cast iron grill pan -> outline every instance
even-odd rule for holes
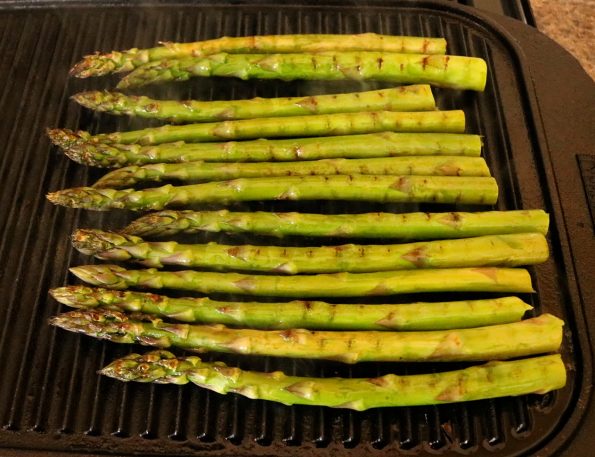
[[[152,46],[158,40],[187,41],[230,35],[369,32],[447,37],[450,53],[482,57],[488,61],[489,74],[486,91],[481,94],[441,90],[435,92],[440,109],[465,109],[469,132],[483,134],[487,162],[500,187],[499,209],[541,208],[554,212],[540,157],[540,147],[526,99],[526,84],[511,45],[478,17],[447,3],[372,3],[362,6],[302,4],[298,6],[263,4],[256,6],[223,2],[215,4],[137,5],[94,6],[86,3],[44,4],[40,8],[0,9],[0,106],[5,119],[0,125],[0,259],[0,367],[0,448],[21,455],[51,451],[63,453],[135,455],[366,455],[437,454],[509,455],[530,454],[553,441],[560,425],[573,413],[583,378],[580,341],[576,340],[576,324],[563,265],[564,248],[558,242],[561,221],[553,220],[550,232],[552,252],[550,261],[531,270],[537,295],[520,295],[540,312],[551,312],[567,321],[563,355],[569,368],[567,387],[555,393],[433,407],[396,408],[356,412],[316,407],[292,407],[230,395],[224,396],[191,386],[182,387],[126,384],[96,375],[96,370],[116,358],[146,348],[106,343],[48,327],[47,318],[65,309],[46,296],[49,288],[74,282],[67,272],[69,266],[93,262],[70,247],[69,236],[77,227],[120,228],[134,217],[126,212],[95,213],[54,207],[46,201],[43,194],[61,188],[87,185],[103,172],[72,163],[51,146],[44,134],[45,127],[79,128],[95,132],[141,128],[151,122],[93,114],[68,101],[69,96],[81,90],[114,88],[116,78],[77,80],[67,78],[68,68],[83,55],[94,51]],[[146,88],[142,91],[156,97],[219,99],[284,96],[377,88],[379,84],[240,81],[202,78],[188,83]],[[360,364],[353,366],[330,362],[207,354],[206,360],[221,360],[241,368],[313,376],[362,377],[458,368],[461,364]],[[232,209],[327,212],[480,210],[473,206],[397,205],[279,202],[236,206]],[[193,236],[194,243],[208,241],[268,243],[267,237],[235,237],[220,235]],[[377,302],[437,299],[429,295],[378,298]],[[342,240],[289,239],[286,243],[321,244]],[[444,299],[466,298],[464,294],[445,294]]]

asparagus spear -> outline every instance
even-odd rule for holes
[[[150,382],[183,385],[189,382],[221,394],[235,393],[254,399],[275,401],[287,405],[302,404],[351,409],[361,411],[369,408],[441,404],[534,393],[541,394],[564,387],[566,380],[566,370],[560,355],[556,354],[511,361],[493,361],[483,365],[451,371],[428,374],[400,375],[389,374],[374,378],[321,378],[289,376],[281,372],[263,373],[229,367],[221,362],[205,362],[195,356],[177,358],[170,352],[160,350],[141,355],[131,354],[113,362],[98,373],[123,381]]]
[[[180,141],[191,142],[200,142],[219,141],[229,139],[245,139],[266,137],[315,136],[329,136],[390,131],[413,132],[433,132],[460,133],[464,131],[465,125],[464,111],[448,111],[408,112],[392,112],[386,111],[300,116],[238,120],[198,124],[172,125],[133,131],[105,133],[92,136],[85,132],[77,132],[80,139],[86,142],[127,144],[136,143],[146,145]],[[53,132],[54,138],[59,139],[71,134],[68,130],[64,136]],[[62,145],[66,150],[71,145],[67,143]]]
[[[490,171],[484,159],[479,157],[437,156],[406,156],[402,157],[360,159],[329,159],[293,162],[221,163],[212,162],[162,163],[126,167],[109,172],[92,185],[97,188],[113,188],[132,187],[137,183],[146,181],[159,182],[165,180],[176,180],[184,182],[219,181],[240,178],[267,177],[341,175],[402,175],[490,177]]]
[[[116,51],[102,54],[98,53],[86,56],[69,71],[71,75],[81,78],[131,70],[147,62],[192,56],[198,57],[221,52],[236,53],[258,52],[265,53],[342,51],[380,51],[404,53],[441,54],[446,53],[446,40],[442,38],[432,38],[380,35],[372,33],[351,35],[311,34],[299,35],[275,35],[236,37],[223,37],[210,40],[187,43],[176,43],[166,42],[158,47],[146,49],[135,48],[120,52]]]
[[[341,200],[391,202],[422,202],[495,204],[498,194],[498,189],[495,179],[487,177],[449,177],[354,175],[337,175],[331,176],[286,177],[281,180],[277,178],[243,178],[234,180],[182,186],[165,186],[140,190],[128,189],[99,189],[88,187],[65,189],[47,195],[48,199],[55,204],[77,208],[82,208],[102,211],[115,208],[137,210],[157,210],[172,206],[176,207],[209,202],[224,203],[246,201],[279,200]]]
[[[138,67],[120,81],[117,87],[121,89],[172,81],[185,81],[193,77],[235,77],[243,79],[320,80],[356,80],[361,81],[374,80],[392,83],[425,83],[447,88],[483,91],[486,83],[487,71],[486,62],[480,58],[457,56],[417,54],[405,54],[385,52],[329,52],[316,54],[310,53],[276,54],[234,54],[222,53],[199,57],[189,57],[178,59],[166,59],[147,63]]]
[[[86,141],[85,137],[66,129],[55,129],[47,131],[53,142],[65,150],[65,154],[74,161],[87,165],[102,167],[119,167],[127,165],[140,165],[150,163],[184,163],[194,161],[237,162],[285,161],[298,161],[331,158],[366,158],[417,155],[479,156],[481,152],[481,139],[478,135],[431,133],[406,133],[386,132],[371,134],[275,140],[262,139],[238,142],[189,144],[181,142],[151,146],[96,143],[91,141]]]
[[[232,270],[290,274],[315,273],[394,271],[421,268],[440,268],[486,266],[513,266],[537,264],[547,260],[549,252],[545,236],[537,233],[483,236],[479,237],[400,244],[376,245],[361,245],[349,244],[337,246],[309,247],[256,246],[248,245],[224,245],[215,243],[201,244],[180,244],[174,241],[156,242],[147,242],[133,235],[124,235],[93,229],[80,229],[73,234],[72,241],[75,248],[85,254],[109,261],[122,261],[133,260],[145,266],[161,268],[165,265],[179,265],[191,268],[202,268],[227,271]]]
[[[167,210],[142,216],[123,229],[123,233],[132,235],[161,237],[183,233],[195,234],[202,231],[236,233],[253,233],[263,235],[283,236],[350,237],[417,239],[463,238],[473,236],[531,232],[547,234],[549,223],[549,215],[541,210],[492,211],[486,212],[404,213],[325,214],[285,213],[210,211],[177,211]]]
[[[276,117],[370,111],[424,111],[436,109],[430,85],[414,85],[380,90],[352,93],[299,97],[220,101],[174,100],[157,100],[144,96],[129,96],[117,92],[93,91],[78,93],[72,97],[77,103],[94,110],[119,115],[127,115],[166,120],[173,122],[201,122],[268,117]]]
[[[491,299],[447,302],[396,304],[331,304],[319,301],[296,301],[278,303],[258,302],[222,302],[206,298],[176,298],[160,295],[130,291],[121,291],[77,285],[52,289],[50,293],[57,301],[71,307],[82,308],[104,308],[117,311],[140,312],[180,321],[245,326],[252,328],[273,329],[299,328],[345,330],[434,330],[454,328],[466,328],[519,321],[525,312],[533,308],[514,296]]]
[[[563,321],[549,314],[517,322],[467,329],[401,332],[361,331],[316,331],[301,329],[273,330],[231,329],[222,325],[206,326],[168,323],[148,316],[129,317],[126,313],[107,310],[74,310],[51,318],[50,323],[67,330],[119,343],[137,343],[164,348],[173,347],[200,352],[209,351],[253,355],[334,360],[349,363],[372,361],[405,361],[409,362],[430,361],[440,362],[498,360],[557,351],[561,343]]]
[[[153,269],[135,270],[127,270],[116,265],[85,265],[70,268],[71,272],[80,279],[92,285],[118,289],[133,287],[160,289],[164,288],[194,291],[204,293],[221,293],[286,297],[342,297],[379,296],[423,292],[533,292],[529,274],[525,269],[491,267],[413,270],[367,273],[346,273],[284,276],[274,275],[255,275],[235,273],[222,273],[186,270],[172,272]]]

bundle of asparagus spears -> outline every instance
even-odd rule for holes
[[[159,47],[89,55],[73,67],[70,74],[82,78],[129,71],[117,86],[121,89],[200,76],[295,80],[374,80],[412,85],[362,92],[282,98],[223,101],[156,100],[143,95],[93,91],[75,94],[74,101],[96,111],[189,124],[99,134],[63,129],[48,130],[49,137],[72,160],[90,166],[114,168],[91,186],[60,190],[47,195],[50,201],[64,206],[97,210],[161,210],[141,216],[119,232],[85,228],[74,231],[71,243],[81,252],[109,262],[135,262],[147,268],[133,270],[117,264],[81,265],[69,270],[88,285],[63,286],[49,291],[58,302],[77,309],[52,318],[51,323],[65,329],[116,342],[186,350],[359,362],[484,361],[488,364],[424,375],[388,375],[367,379],[316,378],[253,372],[159,350],[142,355],[132,354],[107,366],[100,373],[125,381],[194,384],[222,393],[233,392],[255,399],[356,409],[442,403],[555,390],[565,385],[565,368],[558,352],[562,338],[562,320],[548,314],[523,319],[533,308],[512,293],[533,293],[529,271],[518,267],[538,264],[548,259],[548,215],[541,210],[472,212],[328,214],[284,212],[197,211],[193,205],[274,200],[316,200],[493,205],[499,190],[481,154],[481,137],[466,132],[463,111],[438,111],[429,84],[445,88],[484,90],[487,68],[483,59],[446,55],[445,39],[364,35],[293,35],[227,38],[191,43],[164,43]],[[177,242],[175,236],[200,232],[278,236],[280,245],[192,244]],[[476,292],[505,294],[488,298],[431,302],[371,304],[366,298],[422,292]],[[176,289],[204,295],[181,298],[130,289]],[[311,245],[293,240],[307,238],[345,238],[348,244]],[[245,301],[246,296],[288,298],[292,301]],[[240,295],[243,299],[214,300],[210,294]],[[359,298],[360,304],[333,303],[339,297]],[[349,244],[349,238],[377,240],[374,244]],[[165,180],[163,187],[133,187]]]

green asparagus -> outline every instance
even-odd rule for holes
[[[296,301],[275,303],[261,302],[228,302],[216,301],[209,298],[176,298],[148,293],[114,290],[77,285],[51,289],[50,294],[60,303],[77,308],[99,308],[149,314],[185,322],[244,326],[252,328],[271,329],[299,328],[345,330],[435,330],[455,328],[467,328],[518,321],[532,307],[516,297],[508,297],[467,301],[396,304],[331,304],[319,301]]]
[[[320,80],[351,80],[364,81],[373,80],[391,83],[422,83],[455,89],[483,91],[486,83],[487,73],[487,63],[480,58],[457,56],[417,54],[405,54],[385,52],[329,52],[316,54],[310,53],[276,54],[234,54],[222,53],[199,57],[189,57],[178,59],[166,59],[143,64],[124,77],[117,86],[121,89],[174,81],[185,81],[193,77],[236,77],[242,79]]]
[[[483,236],[479,237],[400,244],[376,245],[361,245],[349,244],[336,246],[308,247],[257,246],[247,245],[224,245],[211,242],[207,244],[180,244],[174,241],[149,242],[132,235],[124,235],[93,229],[79,229],[72,236],[73,246],[81,252],[108,261],[124,261],[133,260],[147,267],[161,268],[165,265],[178,265],[190,268],[201,268],[226,271],[232,270],[290,274],[351,272],[356,273],[404,270],[422,268],[441,268],[487,266],[511,266],[530,265],[544,262],[550,253],[544,235],[536,233]]]
[[[141,165],[151,163],[185,163],[195,161],[236,162],[289,161],[305,161],[319,159],[344,158],[374,158],[378,157],[443,155],[450,156],[480,156],[482,144],[479,135],[431,133],[404,133],[386,132],[370,134],[274,140],[261,139],[249,141],[217,143],[169,143],[153,146],[96,143],[92,141],[86,141],[85,136],[65,129],[53,129],[48,131],[53,142],[65,150],[65,154],[74,161],[87,165],[112,168],[128,165]]]
[[[286,118],[268,118],[237,120],[198,124],[172,125],[133,131],[105,133],[92,136],[85,132],[77,132],[78,137],[85,142],[129,144],[134,143],[149,145],[180,141],[191,142],[205,142],[232,139],[246,139],[267,137],[316,136],[329,136],[381,132],[385,131],[462,133],[465,128],[465,117],[463,111],[447,111],[407,112],[393,112],[385,111],[285,117]],[[65,138],[65,135],[54,134],[55,139]],[[71,145],[67,143],[61,146],[67,149]],[[66,135],[71,135],[67,130]]]
[[[542,210],[494,211],[485,212],[405,213],[401,214],[383,213],[343,214],[272,213],[262,212],[231,212],[227,210],[213,211],[177,211],[167,210],[141,216],[123,229],[123,233],[137,236],[156,237],[168,236],[183,233],[192,234],[202,232],[250,233],[277,236],[354,237],[411,239],[431,239],[460,238],[484,235],[533,232],[547,234],[549,223],[549,215]]]
[[[177,358],[170,352],[160,350],[141,355],[131,354],[113,362],[99,372],[104,375],[123,381],[150,382],[181,385],[192,383],[220,394],[235,393],[253,399],[275,401],[287,405],[298,404],[324,406],[362,411],[370,408],[440,404],[528,394],[542,394],[564,387],[566,380],[566,370],[560,355],[556,354],[511,361],[493,361],[483,365],[452,371],[427,374],[403,375],[389,374],[373,378],[321,378],[289,376],[281,372],[261,373],[228,366],[221,362],[205,362],[195,356]]]
[[[304,298],[317,297],[351,297],[380,296],[424,292],[533,292],[530,275],[525,269],[515,268],[499,268],[491,267],[411,270],[368,273],[345,273],[291,276],[209,272],[188,270],[178,271],[163,271],[154,269],[128,270],[116,265],[84,265],[70,268],[73,274],[88,284],[116,289],[125,289],[132,287],[155,289],[167,288],[200,292],[205,294],[218,293]]]
[[[400,332],[366,331],[316,331],[301,329],[271,330],[231,329],[221,325],[206,326],[168,323],[150,316],[131,317],[124,313],[107,310],[74,310],[51,318],[50,323],[63,329],[118,343],[136,343],[164,348],[173,347],[200,352],[209,351],[253,355],[334,360],[349,363],[372,361],[398,361],[409,362],[432,361],[438,362],[498,360],[557,351],[561,345],[563,321],[549,314],[517,322],[467,329]]]
[[[111,209],[158,210],[168,207],[177,207],[203,203],[225,203],[247,201],[280,200],[341,200],[387,202],[416,202],[494,204],[498,196],[498,187],[494,178],[484,177],[449,177],[353,175],[337,175],[331,176],[286,177],[281,180],[277,178],[243,178],[234,180],[182,186],[167,185],[160,187],[140,190],[130,189],[100,189],[88,187],[65,189],[46,195],[52,203],[69,207],[103,211]]]
[[[135,48],[120,52],[114,51],[109,53],[88,55],[70,70],[70,75],[82,78],[103,75],[116,72],[130,71],[147,62],[173,58],[198,57],[221,52],[236,53],[258,52],[263,53],[343,51],[380,51],[404,53],[440,54],[446,53],[446,40],[442,38],[432,38],[380,35],[372,33],[349,35],[318,34],[253,36],[241,37],[223,37],[210,40],[187,43],[176,43],[166,42],[158,47],[146,49]]]
[[[371,111],[425,111],[434,109],[436,105],[429,85],[413,85],[373,91],[300,97],[216,101],[176,100],[157,100],[144,96],[130,96],[117,92],[93,91],[78,93],[72,97],[77,103],[94,110],[119,115],[126,115],[165,120],[172,122],[201,122],[268,117],[276,117]]]
[[[401,157],[358,159],[327,159],[310,161],[286,162],[236,163],[197,162],[177,163],[170,164],[162,163],[126,167],[109,172],[92,185],[96,188],[114,188],[131,187],[140,182],[159,182],[165,180],[175,180],[185,182],[219,181],[239,178],[301,176],[348,175],[404,175],[490,177],[490,171],[484,159],[479,157],[437,156],[407,156]]]

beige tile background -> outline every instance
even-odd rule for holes
[[[595,81],[595,0],[531,0],[531,4],[539,30],[556,41],[575,56]]]

